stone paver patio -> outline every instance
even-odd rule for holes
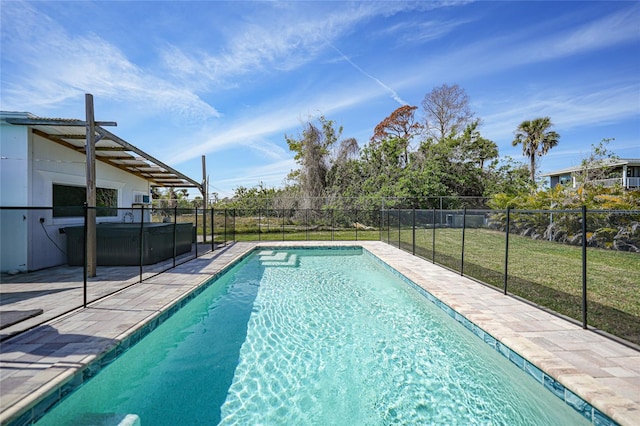
[[[458,312],[596,408],[622,425],[640,425],[640,352],[630,348],[466,278],[382,242],[318,242],[291,242],[237,243],[198,258],[91,304],[85,309],[78,310],[2,342],[0,352],[0,423],[25,422],[38,417],[65,392],[65,386],[79,377],[76,373],[156,318],[214,275],[256,247],[357,245],[363,247]]]

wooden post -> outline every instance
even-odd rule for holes
[[[87,264],[87,273],[88,277],[95,277],[97,272],[97,254],[96,231],[96,182],[95,159],[95,128],[93,98],[92,94],[85,94],[86,114],[86,200],[88,208],[87,213],[87,237],[86,242]]]

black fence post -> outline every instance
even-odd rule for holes
[[[463,277],[464,273],[464,264],[465,242],[466,220],[466,207],[464,207],[463,210],[463,216],[462,233],[462,237],[461,258],[461,269],[460,273]]]
[[[203,216],[202,222],[203,232],[202,231],[203,239],[203,247],[206,243],[206,233],[207,229],[206,210],[206,205],[203,204],[202,214]]]
[[[586,330],[588,326],[587,315],[587,216],[586,205],[583,205],[582,208],[582,327]]]
[[[211,231],[211,248],[212,252],[215,251],[214,231],[214,211],[213,206],[210,210]]]
[[[432,225],[433,225],[432,232],[432,263],[436,264],[435,263],[435,258],[436,248],[435,244],[436,236],[436,209],[434,206],[433,210]]]
[[[416,239],[416,214],[415,207],[413,207],[412,212],[412,253],[415,257]]]
[[[398,248],[401,248],[401,211],[398,207],[397,211],[398,229]]]
[[[197,259],[198,255],[198,209],[199,208],[195,207],[195,227],[194,231],[195,249],[195,256]]]
[[[227,223],[228,209],[225,208],[224,211],[224,246],[226,246],[227,240]]]
[[[261,241],[261,224],[262,210],[260,207],[259,211],[258,224],[258,240]]]
[[[173,231],[173,265],[174,269],[176,267],[177,247],[177,206],[174,206]]]
[[[140,206],[141,217],[140,224],[140,231],[139,236],[140,240],[139,249],[139,282],[142,282],[143,274],[143,269],[144,249],[143,234],[144,234],[143,230],[144,220],[144,206],[142,203]]]
[[[387,243],[390,244],[391,244],[390,234],[390,230],[391,226],[390,219],[391,215],[390,214],[390,209],[387,209]]]
[[[282,212],[282,241],[285,241],[285,219],[284,214],[285,216],[284,209],[283,207]]]
[[[308,216],[308,212],[309,208],[305,209],[305,235],[306,241],[309,241],[309,231]]]
[[[504,277],[504,281],[503,290],[504,294],[507,295],[508,273],[508,265],[509,245],[509,241],[510,219],[510,212],[511,208],[507,206],[506,214],[505,249]]]
[[[83,248],[83,307],[86,308],[87,306],[87,276],[88,272],[87,257],[87,250],[88,228],[87,224],[88,220],[88,205],[85,201],[83,204],[84,223],[84,227],[83,231],[84,235]]]
[[[236,224],[237,210],[235,207],[233,210],[233,224],[232,228],[233,232],[233,237],[232,242],[235,242],[237,237],[236,236]]]

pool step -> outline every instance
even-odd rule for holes
[[[299,267],[299,257],[294,253],[280,252],[276,252],[268,250],[263,250],[258,253],[261,265],[267,267]]]
[[[141,421],[139,416],[135,414],[100,413],[83,413],[74,419],[74,425],[82,426],[86,425],[97,426],[141,426]]]

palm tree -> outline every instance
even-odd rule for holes
[[[546,154],[549,150],[557,145],[559,141],[560,135],[556,132],[548,129],[553,125],[549,117],[543,117],[528,121],[523,121],[517,128],[515,138],[512,143],[514,147],[522,143],[523,155],[529,158],[530,162],[530,174],[532,182],[535,182],[536,158]]]

